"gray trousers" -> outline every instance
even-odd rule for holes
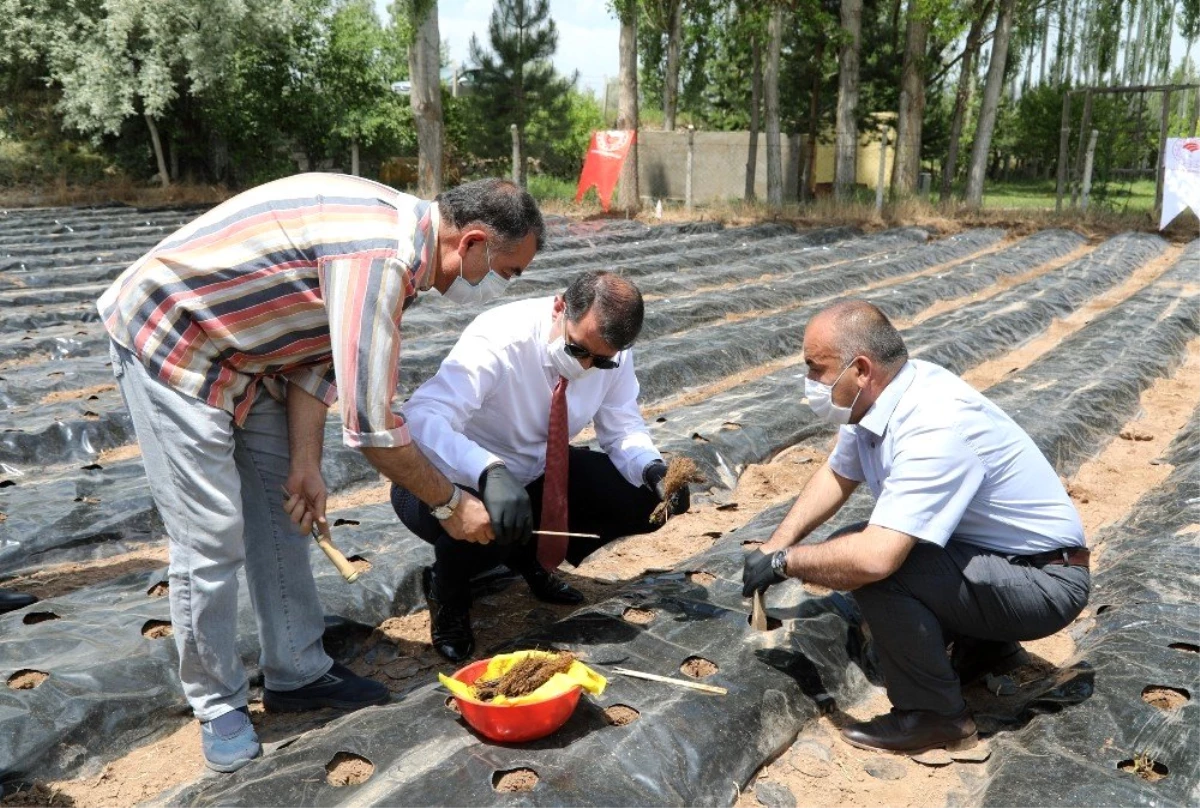
[[[333,664],[322,647],[323,615],[309,561],[310,539],[299,534],[282,507],[282,488],[290,467],[286,406],[261,393],[242,428],[234,428],[231,414],[180,393],[154,378],[129,351],[113,343],[111,353],[114,373],[133,420],[153,498],[169,534],[169,600],[184,692],[197,718],[205,722],[247,704],[248,682],[237,648],[239,568],[245,566],[249,595],[257,622],[265,684],[269,689],[292,690],[319,679]]]
[[[930,710],[949,716],[965,707],[959,681],[947,655],[946,646],[954,638],[969,638],[988,641],[1019,641],[1043,638],[1068,626],[1087,604],[1091,579],[1087,568],[1053,565],[1037,568],[1011,562],[1006,557],[952,538],[945,548],[919,541],[900,568],[884,580],[856,589],[853,595],[870,630],[889,698],[895,708],[903,710]]]

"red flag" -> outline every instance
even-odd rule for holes
[[[592,185],[596,186],[602,207],[605,211],[609,210],[611,197],[618,181],[622,165],[629,149],[635,140],[636,132],[632,130],[610,130],[593,132],[577,188],[576,202],[580,201],[586,192]]]

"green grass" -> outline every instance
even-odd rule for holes
[[[1052,179],[1002,182],[991,181],[984,185],[983,207],[989,209],[1054,209],[1056,200],[1056,181]],[[1092,197],[1088,207],[1115,212],[1152,211],[1155,201],[1155,183],[1148,179],[1133,181],[1119,181],[1093,185]],[[1070,205],[1069,191],[1064,197],[1064,208]]]

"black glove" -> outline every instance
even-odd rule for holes
[[[483,502],[490,518],[496,542],[501,545],[528,543],[532,535],[533,523],[531,503],[527,491],[504,465],[498,464],[486,470],[479,481]]]
[[[659,459],[647,465],[643,473],[643,478],[647,487],[654,491],[660,501],[666,500],[665,491],[665,479],[668,469],[667,465]],[[672,516],[686,513],[690,507],[690,488],[685,484],[671,496],[667,506],[668,514]]]
[[[782,582],[786,576],[782,576],[776,573],[772,566],[772,554],[768,554],[757,549],[750,552],[745,556],[743,572],[743,597],[750,597],[756,591],[764,591],[770,586]]]

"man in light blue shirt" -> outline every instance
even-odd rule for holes
[[[948,370],[909,357],[900,335],[879,309],[861,300],[838,302],[814,316],[805,333],[806,396],[816,415],[840,427],[837,445],[827,462],[815,473],[769,541],[747,556],[743,577],[746,597],[789,576],[853,592],[872,634],[893,711],[843,729],[843,737],[854,746],[914,754],[934,748],[966,748],[976,743],[976,726],[962,697],[961,685],[1021,658],[1018,641],[1045,637],[1067,626],[1087,603],[1090,581],[1082,524],[1057,475],[1030,437],[999,408]],[[863,481],[877,498],[870,520],[818,544],[796,544],[837,512]]]

